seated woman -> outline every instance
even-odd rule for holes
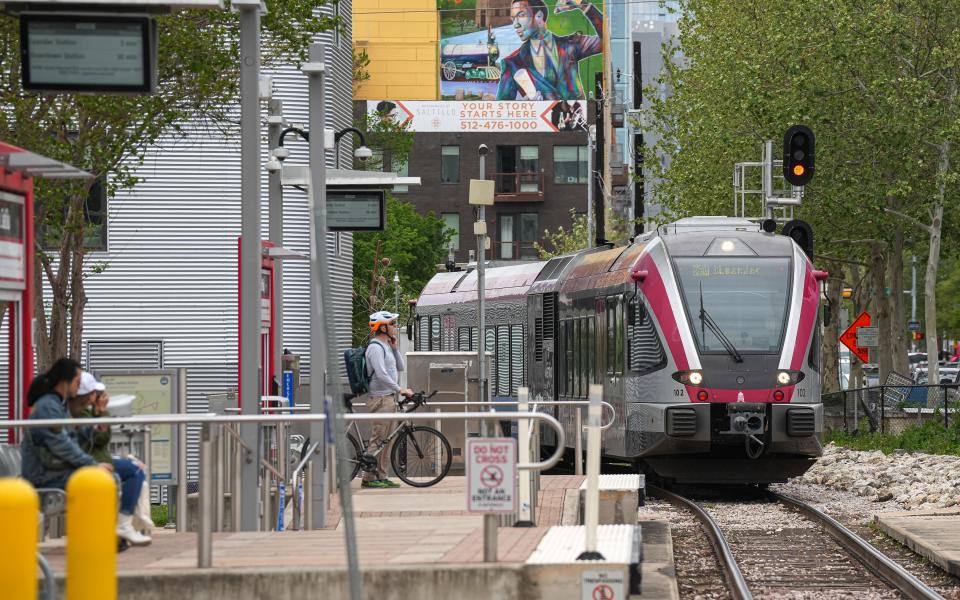
[[[111,434],[110,426],[98,426],[81,428],[78,437],[80,447],[100,463],[112,464],[114,473],[119,477],[121,486],[121,502],[117,530],[117,535],[134,545],[144,545],[151,543],[151,538],[138,531],[132,523],[139,499],[145,488],[145,474],[141,464],[133,460],[111,456],[109,449]],[[82,371],[76,401],[70,403],[70,410],[73,416],[86,418],[108,416],[106,406],[109,398],[104,384],[97,381],[91,373]],[[148,524],[152,527],[152,521]]]
[[[75,471],[85,466],[98,465],[111,474],[115,471],[111,461],[98,463],[96,459],[82,449],[77,442],[78,432],[70,428],[34,428],[26,430],[21,447],[22,459],[22,476],[36,487],[65,489],[69,478]],[[66,419],[72,417],[68,405],[72,400],[74,405],[81,378],[81,366],[73,359],[61,358],[54,363],[48,371],[39,375],[31,382],[27,395],[28,404],[31,408],[30,419]],[[117,527],[117,535],[131,543],[145,544],[150,542],[133,529],[129,515],[125,521],[122,517]],[[130,493],[124,490],[121,496],[121,506],[126,505],[125,498]],[[136,495],[131,504],[136,505]]]

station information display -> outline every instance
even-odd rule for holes
[[[327,210],[327,225],[329,231],[369,231],[384,230],[385,195],[383,190],[344,190],[328,189],[326,202]]]
[[[25,13],[20,16],[21,27],[22,79],[24,89],[87,92],[113,92],[148,93],[154,90],[156,63],[156,39],[154,22],[148,16],[122,16],[54,13],[48,14]]]

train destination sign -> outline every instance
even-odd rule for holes
[[[375,231],[384,229],[385,194],[383,190],[344,190],[328,189],[326,202],[327,210],[327,226],[329,231]]]
[[[146,16],[124,16],[52,13],[48,14],[25,13],[20,16],[21,36],[22,78],[24,89],[72,92],[102,92],[147,93],[154,91],[156,78],[156,35],[154,21]]]
[[[508,513],[516,511],[517,498],[516,491],[517,467],[516,459],[517,453],[517,441],[512,438],[472,438],[467,441],[466,450],[467,454],[468,512],[491,513]]]

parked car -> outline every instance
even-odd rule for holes
[[[942,403],[942,392],[936,388],[920,387],[913,387],[904,402],[907,406],[927,406],[928,396],[932,388],[934,392],[939,400],[938,404]],[[948,384],[956,384],[960,378],[960,367],[952,366],[941,366],[939,369],[939,383]],[[916,385],[920,386],[924,386],[928,384],[928,368],[925,366],[917,369],[914,378]],[[956,401],[957,392],[955,387],[948,390],[947,395],[951,402]]]

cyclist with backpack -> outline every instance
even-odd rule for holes
[[[372,338],[364,353],[366,373],[370,378],[367,387],[367,407],[369,413],[395,413],[398,394],[408,398],[413,395],[412,390],[399,387],[399,372],[405,370],[405,363],[398,347],[398,337],[397,320],[400,315],[385,311],[380,311],[370,315],[369,322]],[[386,463],[389,452],[385,450],[378,456],[376,472],[364,472],[362,487],[383,488],[393,488],[401,486],[387,478]],[[371,453],[375,452],[380,442],[388,435],[390,422],[386,421],[373,421],[367,451]]]

